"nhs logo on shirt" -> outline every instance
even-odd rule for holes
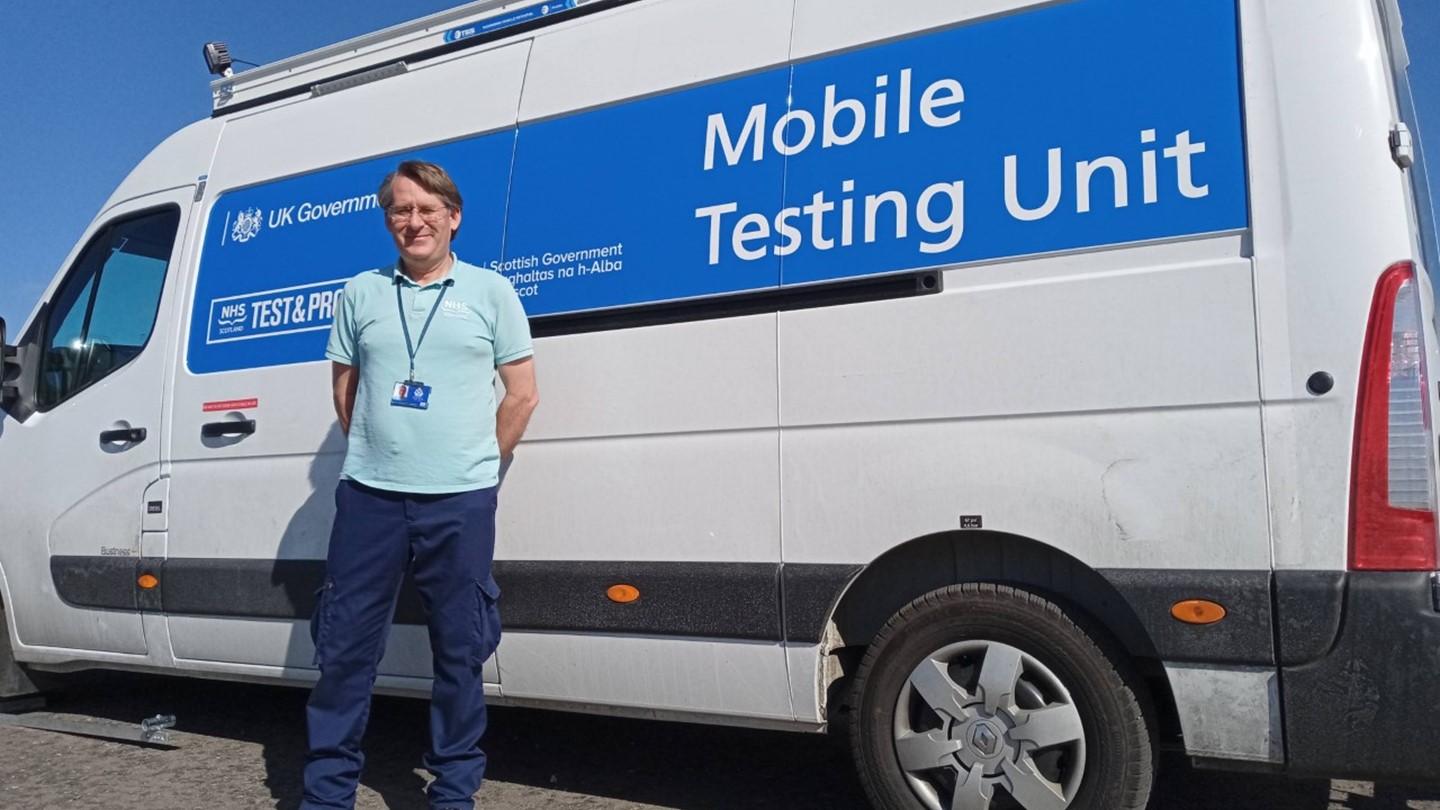
[[[441,301],[441,314],[447,317],[454,318],[468,318],[471,314],[472,310],[467,302],[459,301]]]

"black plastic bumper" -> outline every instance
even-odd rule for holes
[[[1310,662],[1281,668],[1281,689],[1288,767],[1296,775],[1440,782],[1440,613],[1437,608],[1433,573],[1354,572],[1345,577],[1343,611],[1334,644],[1324,655]]]

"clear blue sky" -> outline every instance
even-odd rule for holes
[[[0,312],[13,336],[90,221],[131,168],[170,133],[211,114],[209,79],[202,55],[203,42],[223,39],[234,58],[264,64],[463,4],[457,0],[298,0],[124,0],[115,3],[86,0],[0,0],[0,159],[6,179],[0,201]]]
[[[202,42],[215,39],[227,41],[233,57],[263,64],[461,4],[445,0],[248,0],[229,4],[210,0],[127,0],[120,2],[0,0],[0,155],[6,180],[0,199],[0,311],[14,335],[90,220],[131,167],[171,132],[210,113],[209,80],[201,54]],[[1422,116],[1420,125],[1432,145],[1432,173],[1440,172],[1440,0],[1401,0],[1413,64],[1412,71]]]

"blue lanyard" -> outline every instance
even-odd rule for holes
[[[407,346],[409,361],[409,375],[406,382],[413,382],[415,378],[415,358],[445,294],[451,284],[452,279],[448,279],[442,284],[440,293],[432,307],[418,338],[412,345],[410,333],[408,326],[408,319],[400,292],[404,282],[397,278],[395,285],[398,311]]]

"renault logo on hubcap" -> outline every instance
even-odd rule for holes
[[[985,756],[992,756],[997,750],[999,738],[996,732],[988,724],[982,723],[976,726],[972,732],[971,739],[972,745]]]

